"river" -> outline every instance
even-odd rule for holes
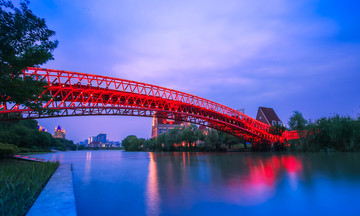
[[[84,151],[64,152],[36,155],[36,157],[73,164],[73,177],[77,211],[78,215],[209,215],[360,215],[360,153],[314,153],[288,154],[252,152],[242,153],[157,153],[114,151],[106,150],[104,151]]]

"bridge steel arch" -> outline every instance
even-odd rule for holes
[[[36,80],[45,81],[47,84],[46,89],[39,97],[45,94],[50,94],[53,98],[46,103],[42,103],[42,107],[60,111],[50,115],[40,114],[26,107],[9,103],[0,105],[0,114],[6,118],[7,114],[18,114],[18,118],[25,119],[47,118],[52,117],[98,115],[113,115],[134,116],[151,117],[155,115],[162,118],[184,121],[216,129],[233,135],[253,143],[257,143],[266,142],[270,143],[298,138],[296,131],[285,131],[281,137],[270,134],[269,131],[270,126],[254,119],[236,110],[212,101],[186,93],[154,85],[122,79],[90,74],[58,70],[37,68],[29,68],[23,71],[23,76],[33,76]]]

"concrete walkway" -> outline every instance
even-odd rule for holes
[[[55,216],[59,215],[70,216],[76,216],[76,208],[74,192],[73,183],[72,177],[71,164],[60,164],[58,168],[49,181],[29,211],[27,215],[30,216]]]
[[[15,158],[25,160],[31,161],[42,162],[46,162],[46,160],[32,157],[30,156],[14,155],[12,156]]]

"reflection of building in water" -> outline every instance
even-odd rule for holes
[[[56,138],[61,138],[65,139],[65,130],[62,128],[61,127],[59,124],[58,127],[55,127],[54,133],[53,137]]]
[[[157,167],[156,162],[154,158],[154,154],[151,151],[149,154],[150,157],[148,175],[146,193],[146,211],[147,215],[159,215],[160,213],[160,204],[159,185],[159,181],[157,171]]]
[[[156,138],[159,134],[164,133],[171,129],[173,129],[176,127],[188,126],[189,124],[189,123],[177,120],[173,120],[154,116],[153,118],[152,127],[152,138]]]
[[[91,156],[92,152],[90,151],[88,151],[86,155],[85,169],[84,172],[84,183],[89,183],[90,179],[91,164],[92,154]]]

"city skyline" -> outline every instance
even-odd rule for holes
[[[358,3],[350,0],[339,3],[332,1],[308,1],[296,2],[276,0],[251,2],[243,1],[200,1],[196,2],[122,1],[111,1],[106,4],[91,0],[85,5],[80,1],[31,1],[30,8],[39,16],[45,18],[48,27],[56,32],[55,38],[61,43],[54,53],[55,60],[49,62],[41,67],[97,74],[134,80],[179,90],[215,101],[235,109],[244,108],[246,114],[255,118],[258,106],[273,107],[285,125],[293,111],[298,110],[308,119],[315,119],[337,113],[354,117],[359,113],[360,89],[358,84],[360,64],[357,60],[360,56],[360,31],[357,23],[359,16],[356,11]],[[100,116],[45,119],[39,119],[40,124],[47,128],[51,125],[61,124],[70,131],[67,137],[77,142],[101,129],[115,140],[121,140],[126,136],[131,134],[146,138],[151,137],[151,118],[120,117],[108,117]]]

